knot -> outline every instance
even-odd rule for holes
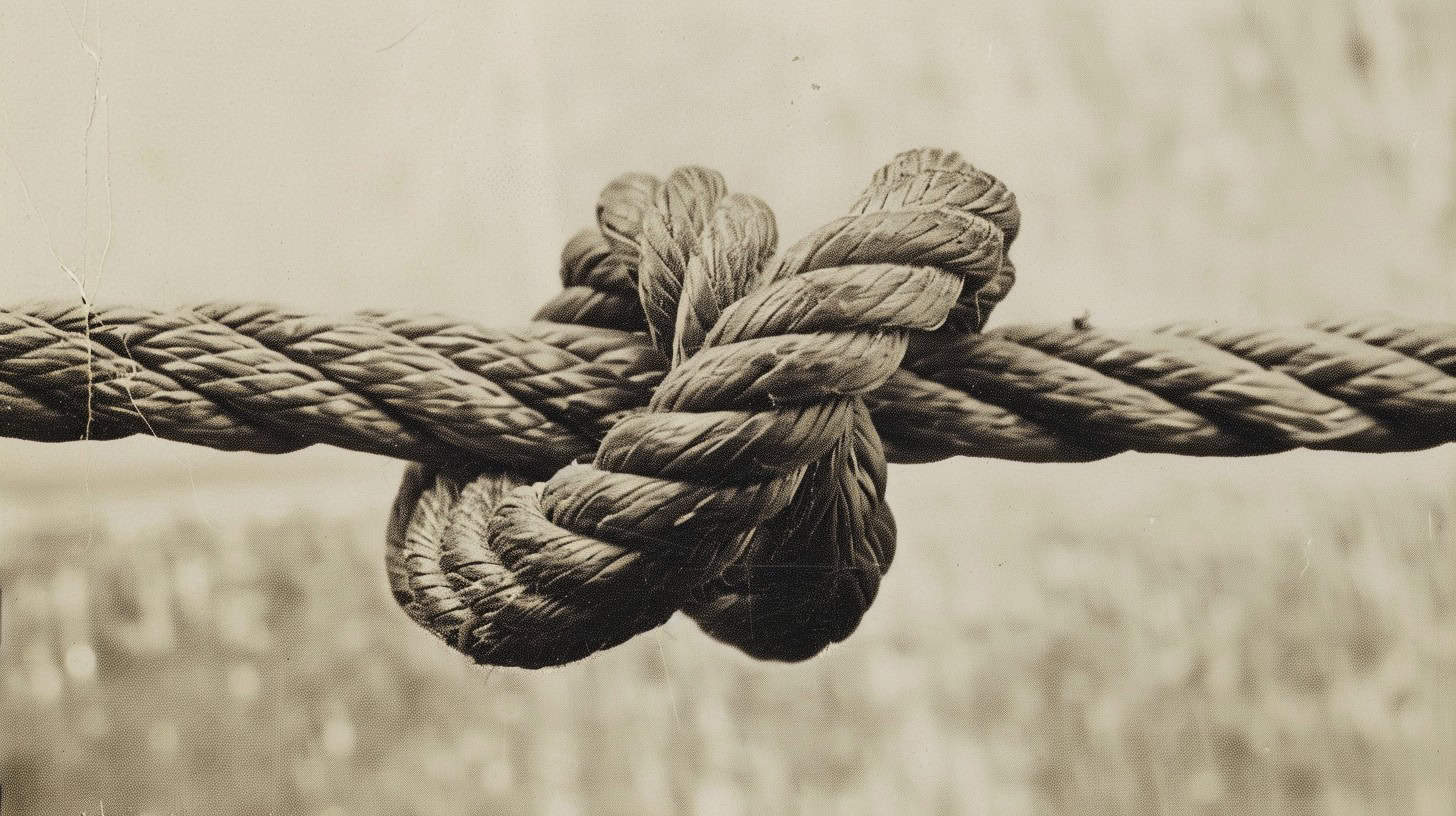
[[[978,330],[1015,279],[1005,250],[1018,228],[1015,199],[1001,183],[948,152],[925,150],[904,153],[879,171],[851,210],[776,255],[777,227],[769,207],[753,196],[730,193],[718,172],[681,168],[661,181],[641,173],[622,176],[606,187],[597,206],[597,229],[573,236],[562,256],[563,291],[536,318],[647,332],[670,366],[646,406],[614,418],[591,461],[567,465],[542,484],[510,472],[446,472],[413,465],[397,498],[390,536],[390,575],[396,594],[411,615],[478,662],[533,667],[569,662],[624,641],[684,610],[710,634],[760,658],[804,660],[851,633],[872,601],[894,553],[895,525],[885,500],[885,452],[862,398],[896,373],[913,336]]]

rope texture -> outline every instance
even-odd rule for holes
[[[682,168],[663,180],[632,173],[610,183],[597,203],[598,227],[571,238],[562,255],[563,290],[525,328],[484,329],[444,317],[380,311],[329,320],[256,305],[214,304],[167,312],[43,302],[0,311],[0,435],[37,440],[107,439],[142,433],[222,449],[279,453],[321,443],[413,460],[397,496],[387,538],[388,570],[396,598],[415,620],[479,662],[533,667],[563,663],[615,645],[683,610],[707,632],[759,658],[802,660],[851,634],[871,602],[894,553],[894,523],[884,499],[886,461],[921,462],[967,454],[1030,461],[1087,461],[1130,450],[1191,455],[1250,455],[1301,447],[1368,452],[1421,449],[1456,440],[1456,325],[1373,317],[1274,330],[1185,322],[1142,331],[1109,331],[1074,323],[981,329],[1016,277],[1006,252],[1020,225],[1015,199],[1004,185],[949,152],[923,150],[904,153],[878,172],[851,211],[779,253],[773,213],[757,198],[728,192],[720,175],[700,168]]]

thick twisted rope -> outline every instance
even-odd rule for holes
[[[36,441],[104,440],[139,434],[220,449],[278,453],[323,444],[430,464],[519,461],[524,472],[548,472],[592,450],[619,417],[642,407],[665,372],[666,360],[642,334],[539,322],[511,330],[486,329],[439,315],[374,312],[340,318],[302,317],[261,305],[214,304],[164,312],[116,308],[91,311],[73,303],[33,303],[0,310],[0,435]],[[963,455],[1039,462],[1080,461],[1127,451],[1218,456],[1308,448],[1367,452],[1436,446],[1451,439],[1450,380],[1456,373],[1456,326],[1371,316],[1311,323],[1301,329],[1264,329],[1193,323],[1119,332],[1057,324],[1016,325],[957,339],[957,350],[928,355],[913,346],[903,368],[865,397],[891,462],[933,461]],[[452,402],[476,409],[486,427],[518,427],[522,433],[500,440],[465,423]],[[267,315],[265,323],[248,324],[247,314]],[[1176,377],[1198,376],[1196,389]],[[245,333],[266,324],[273,333]],[[1101,348],[1094,358],[1076,352]]]
[[[416,620],[480,662],[534,666],[571,661],[657,625],[682,608],[708,632],[760,657],[800,660],[853,632],[893,555],[895,526],[883,500],[886,460],[908,462],[972,455],[1035,461],[1083,461],[1130,450],[1198,455],[1248,455],[1305,447],[1357,451],[1411,450],[1456,440],[1456,326],[1381,319],[1318,322],[1298,330],[1261,330],[1192,323],[1121,333],[1071,324],[979,330],[1015,277],[1005,251],[1019,227],[1015,200],[1003,185],[949,153],[905,153],[877,174],[851,212],[774,256],[776,225],[762,201],[728,192],[717,173],[690,167],[661,181],[635,173],[609,184],[598,207],[598,228],[573,237],[562,256],[563,289],[526,328],[491,331],[437,317],[373,311],[334,321],[248,305],[210,305],[167,313],[43,303],[0,312],[0,434],[47,441],[148,434],[222,449],[283,452],[319,442],[413,460],[397,498],[389,534],[389,572],[397,599]]]
[[[0,435],[36,441],[107,440],[138,434],[221,449],[277,453],[323,444],[430,464],[519,461],[524,472],[548,472],[592,450],[619,417],[642,407],[665,372],[666,360],[643,335],[537,321],[513,330],[486,329],[439,315],[374,312],[340,318],[302,317],[261,305],[214,304],[164,312],[116,308],[92,311],[88,338],[85,307],[72,303],[33,303],[0,310]],[[1263,329],[1194,322],[1120,333],[1065,324],[1016,325],[958,339],[955,352],[924,353],[914,346],[902,369],[865,397],[891,462],[933,461],[963,455],[1039,462],[1080,461],[1132,450],[1198,456],[1278,452],[1300,447],[1365,452],[1436,446],[1451,439],[1450,380],[1456,373],[1456,326],[1371,316],[1311,323],[1301,329]],[[501,441],[466,424],[452,402],[476,409],[486,427],[518,427],[521,433]],[[265,314],[273,332],[249,334],[248,314]],[[1175,377],[1201,375],[1197,389]],[[1103,351],[1079,358],[1077,348]]]

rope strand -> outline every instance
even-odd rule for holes
[[[435,465],[469,462],[548,473],[590,452],[621,418],[643,408],[667,369],[666,357],[642,334],[540,321],[511,330],[488,329],[441,315],[375,311],[334,319],[293,315],[267,306],[218,304],[163,312],[119,307],[92,311],[89,339],[79,304],[40,302],[0,310],[0,435],[49,443],[82,439],[86,416],[85,365],[92,365],[90,439],[113,439],[138,434],[221,449],[279,454],[318,443]],[[1392,452],[1434,447],[1456,438],[1456,325],[1371,317],[1310,322],[1305,328],[1260,329],[1185,322],[1134,333],[1057,324],[1018,324],[958,338],[946,346],[914,342],[902,368],[865,398],[891,461],[907,463],[970,456],[1041,462],[1077,462],[1131,450],[1204,457],[1272,453],[1301,447],[1358,452]]]

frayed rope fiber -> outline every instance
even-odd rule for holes
[[[572,237],[562,255],[563,290],[523,329],[491,330],[439,316],[377,311],[328,319],[249,304],[212,304],[169,312],[42,302],[0,311],[0,435],[36,440],[110,439],[141,433],[221,449],[281,453],[320,443],[410,460],[387,532],[387,568],[396,599],[413,619],[480,663],[535,667],[567,663],[624,641],[684,610],[709,634],[761,659],[801,660],[850,635],[871,603],[894,554],[895,524],[885,500],[886,462],[925,462],[963,455],[1043,462],[1093,460],[1129,450],[1203,456],[1266,454],[1299,447],[1368,452],[1416,450],[1456,440],[1456,325],[1373,317],[1270,330],[1191,321],[1136,332],[1103,330],[1073,323],[982,329],[1015,278],[1008,255],[1020,214],[1008,188],[952,152],[905,152],[877,173],[849,212],[780,252],[774,216],[761,200],[729,191],[716,171],[683,167],[663,180],[632,173],[609,183],[597,205],[597,227]]]

